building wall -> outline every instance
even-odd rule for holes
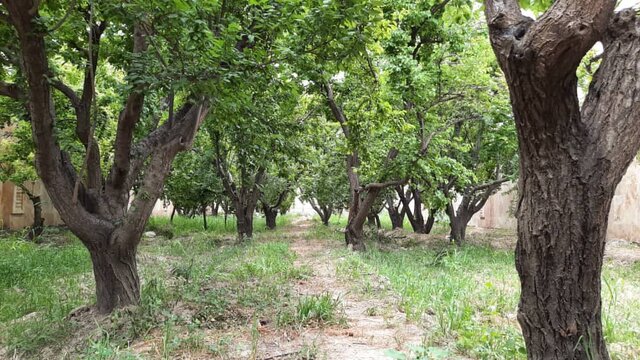
[[[634,161],[629,168],[617,188],[612,202],[607,235],[608,239],[621,239],[640,243],[640,161]],[[510,211],[514,206],[513,201],[517,195],[517,191],[510,191],[515,184],[505,184],[499,192],[491,197],[481,212],[477,213],[471,221],[469,225],[485,228],[501,228],[516,229],[516,220]]]
[[[31,226],[34,218],[34,209],[31,202],[26,194],[22,193],[22,191],[12,183],[8,182],[0,183],[0,213],[1,217],[0,226],[4,229],[9,229],[16,230]],[[25,184],[33,194],[40,195],[42,206],[42,214],[45,225],[49,226],[56,225],[62,225],[63,223],[58,213],[54,207],[42,183],[39,181]]]

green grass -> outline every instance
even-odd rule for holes
[[[223,216],[207,216],[207,223],[208,227],[205,231],[202,217],[194,217],[192,218],[176,215],[171,225],[169,217],[151,217],[146,228],[150,231],[156,231],[160,235],[170,230],[173,236],[184,236],[199,232],[216,235],[231,235],[235,234],[236,228],[236,220],[234,216],[228,216],[226,223]],[[254,217],[254,233],[258,234],[266,231],[266,221],[264,217]],[[292,215],[277,216],[277,227],[285,226],[291,222]]]
[[[372,246],[364,254],[342,253],[345,258],[336,271],[340,277],[356,283],[363,296],[380,296],[380,291],[372,282],[370,273],[390,280],[392,292],[400,295],[399,308],[411,319],[426,328],[426,349],[438,349],[447,352],[453,351],[476,359],[526,359],[524,344],[516,318],[517,306],[519,295],[519,281],[514,268],[514,257],[512,251],[497,250],[481,246],[467,246],[461,249],[439,244],[437,249],[412,248],[389,251]],[[622,266],[610,263],[605,266],[603,280],[603,326],[613,359],[637,359],[640,346],[640,297],[640,265]]]
[[[11,236],[0,240],[0,342],[15,348],[31,351],[51,342],[58,341],[69,333],[70,325],[63,319],[71,310],[86,303],[95,301],[93,292],[81,286],[86,275],[90,275],[91,265],[88,253],[82,244],[76,240],[63,246],[51,244],[39,245],[24,241],[20,237]]]
[[[211,354],[221,350],[223,343],[203,344],[200,338],[203,328],[222,328],[250,321],[250,317],[265,318],[275,324],[277,314],[283,306],[295,307],[298,299],[291,294],[291,283],[309,276],[309,268],[293,266],[295,258],[287,242],[275,240],[280,231],[264,231],[264,220],[256,219],[254,240],[239,244],[235,243],[235,225],[224,228],[222,220],[210,218],[210,230],[205,232],[198,228],[198,219],[177,218],[172,229],[178,235],[169,239],[162,237],[144,239],[140,245],[138,259],[142,288],[142,303],[137,309],[113,313],[108,322],[88,337],[83,345],[83,357],[100,359],[115,358],[133,358],[127,346],[132,341],[144,338],[155,332],[162,332],[161,354],[167,358],[186,348]],[[55,347],[66,344],[77,329],[76,325],[65,318],[74,308],[95,303],[93,278],[89,254],[82,244],[73,238],[62,245],[28,243],[14,236],[0,239],[0,346],[28,357],[38,357],[37,353],[46,347]],[[168,224],[168,218],[154,218],[150,222],[157,225]],[[279,221],[280,227],[291,220],[283,216]]]
[[[259,328],[263,323],[285,332],[307,326],[343,325],[345,321],[341,301],[330,293],[302,296],[293,290],[294,285],[312,274],[308,267],[296,264],[296,255],[289,249],[291,233],[281,227],[292,220],[283,216],[276,231],[265,231],[263,220],[257,219],[255,237],[239,245],[235,240],[235,224],[225,227],[222,220],[210,218],[210,231],[202,231],[200,219],[177,218],[169,229],[174,237],[144,238],[140,246],[138,258],[142,287],[142,302],[139,307],[116,312],[88,333],[66,317],[73,308],[94,303],[94,287],[89,256],[82,244],[65,233],[64,240],[52,242],[46,235],[42,244],[29,243],[12,234],[0,238],[0,346],[28,358],[38,358],[47,347],[55,353],[60,346],[79,340],[71,356],[92,359],[141,359],[129,346],[137,341],[153,342],[153,357],[174,358],[186,353],[204,357],[224,357],[234,348],[236,341],[233,335],[206,337],[207,332],[249,328],[253,355],[260,339]],[[344,249],[329,252],[337,259],[336,274],[365,299],[386,297],[394,300],[394,306],[425,330],[424,342],[411,358],[451,358],[456,354],[475,359],[524,359],[524,344],[516,319],[519,285],[512,252],[472,245],[459,249],[437,241],[404,249],[389,243],[378,245],[372,242],[364,254],[351,253]],[[613,359],[638,359],[637,350],[640,346],[640,263],[628,265],[606,262],[603,279],[603,327]],[[319,224],[309,228],[305,238],[343,243],[344,235],[339,230],[346,220],[344,216],[328,227]],[[368,316],[385,316],[390,308],[372,306],[365,311]],[[168,218],[153,218],[149,228],[169,228]],[[315,344],[309,344],[309,354],[318,353]],[[399,359],[406,355],[389,353]]]
[[[329,225],[332,227],[342,228],[346,227],[348,219],[348,214],[344,211],[342,215],[334,215],[330,218]],[[435,223],[431,233],[440,235],[441,234],[447,234],[449,231],[449,227],[448,220],[443,220],[441,219]],[[382,229],[387,230],[391,230],[392,228],[391,220],[386,211],[383,211],[379,216]],[[407,231],[413,231],[410,223],[406,217],[403,225],[403,229]],[[319,216],[314,216],[312,220],[318,224],[322,224],[321,223]]]

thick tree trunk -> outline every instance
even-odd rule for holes
[[[97,309],[101,313],[109,313],[114,309],[132,305],[137,305],[140,300],[140,283],[137,270],[136,255],[136,247],[120,248],[116,245],[108,248],[101,248],[89,247],[89,252],[91,256],[96,286]]]
[[[629,9],[614,14],[615,1],[606,0],[578,1],[556,1],[546,13],[535,21],[523,16],[516,1],[487,0],[485,8],[493,47],[508,82],[519,137],[520,165],[518,220],[518,240],[516,248],[516,266],[521,282],[521,293],[518,316],[525,340],[529,359],[609,359],[601,323],[601,277],[609,209],[616,186],[640,147],[640,127],[637,122],[640,111],[640,74],[637,70],[640,65],[640,39],[635,10]],[[578,100],[576,70],[583,57],[596,41],[602,41],[604,48],[602,60],[582,106]]]
[[[247,238],[252,238],[253,234],[253,211],[249,214],[246,208],[240,207],[240,211],[236,211],[237,230],[238,240],[242,241]]]
[[[29,198],[32,203],[34,210],[34,217],[32,226],[26,236],[28,240],[32,241],[38,238],[42,233],[44,229],[44,219],[42,216],[42,207],[41,200],[40,196],[29,195]]]
[[[597,182],[584,181],[585,176],[591,179],[591,173],[575,167],[574,159],[568,158],[558,161],[559,157],[555,156],[554,165],[565,174],[562,178],[543,178],[523,173],[521,205],[518,220],[518,241],[516,249],[516,265],[522,284],[518,316],[526,341],[530,358],[575,359],[608,359],[608,354],[604,341],[601,320],[601,273],[604,251],[609,208],[614,188],[605,189]]]

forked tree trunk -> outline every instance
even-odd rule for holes
[[[333,211],[333,210],[332,206],[328,205],[324,205],[314,199],[309,199],[309,203],[314,211],[318,214],[324,226],[329,226],[329,221],[332,215]]]
[[[398,207],[402,206],[402,202],[400,200],[400,204],[396,206],[394,202],[393,198],[389,197],[386,199],[387,205],[386,207],[388,212],[392,227],[392,230],[398,229],[402,229],[404,224],[405,211],[404,208],[400,211]]]
[[[1,1],[8,14],[8,21],[15,30],[9,33],[17,35],[16,44],[20,49],[25,88],[20,100],[27,102],[31,122],[32,134],[36,149],[36,165],[38,173],[55,207],[69,229],[80,239],[90,252],[94,267],[98,311],[106,313],[115,308],[138,303],[140,295],[135,255],[142,232],[158,197],[175,155],[191,144],[196,132],[208,111],[208,106],[202,98],[197,104],[185,103],[175,115],[142,138],[134,137],[134,131],[142,116],[147,86],[142,84],[136,86],[128,95],[117,122],[112,165],[106,176],[101,166],[100,148],[92,132],[91,116],[94,97],[95,74],[98,67],[100,38],[107,26],[107,21],[88,23],[88,38],[91,45],[85,53],[84,80],[80,94],[55,77],[50,70],[45,37],[55,36],[45,29],[39,11],[39,1],[29,0],[12,1]],[[74,168],[68,154],[60,148],[55,132],[57,120],[53,100],[53,89],[60,91],[68,100],[76,115],[75,137],[84,146],[85,159],[81,173]],[[135,22],[132,27],[132,54],[139,54],[148,50],[141,26]],[[138,194],[129,205],[128,198],[134,183],[140,183]],[[0,95],[6,96],[5,91],[0,91]]]
[[[534,21],[523,16],[516,0],[489,0],[485,3],[492,44],[508,83],[519,137],[520,165],[518,220],[518,240],[516,248],[516,267],[522,284],[518,316],[525,340],[529,359],[609,359],[601,323],[601,275],[610,205],[616,187],[640,147],[640,71],[640,40],[635,11],[630,8],[614,15],[615,0],[576,1],[556,0],[546,14]],[[602,41],[604,48],[602,61],[594,77],[581,109],[578,98],[576,69],[583,57],[596,41]]]

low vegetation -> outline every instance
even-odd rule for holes
[[[148,229],[171,228],[174,236],[145,237],[141,246],[140,269],[143,279],[141,305],[101,317],[82,306],[95,302],[92,286],[91,264],[82,243],[63,230],[47,230],[40,244],[26,242],[20,236],[6,235],[0,240],[0,349],[2,356],[21,358],[56,357],[98,359],[176,358],[182,356],[217,358],[261,358],[259,343],[270,334],[299,333],[305,329],[346,328],[350,324],[344,313],[342,296],[332,292],[306,293],[297,290],[313,276],[313,270],[292,249],[293,242],[302,239],[332,245],[329,255],[335,262],[335,277],[365,303],[380,298],[388,299],[394,310],[372,305],[365,310],[365,315],[385,318],[390,310],[404,313],[408,322],[418,325],[422,341],[409,353],[390,348],[385,352],[390,359],[448,359],[460,356],[476,359],[526,359],[524,344],[517,322],[518,280],[513,267],[514,258],[512,250],[495,249],[483,243],[500,234],[470,235],[472,243],[462,248],[449,245],[443,234],[414,236],[406,232],[386,232],[369,242],[366,253],[352,253],[336,245],[343,241],[339,217],[328,228],[319,222],[310,227],[298,228],[292,216],[280,217],[278,231],[264,231],[264,219],[256,219],[256,235],[252,241],[238,245],[234,236],[234,221],[230,219],[225,229],[222,219],[213,218],[207,231],[202,230],[198,219],[176,218],[171,226],[165,218],[153,218]],[[605,264],[603,325],[613,359],[638,359],[635,349],[640,348],[640,328],[640,264],[622,264],[613,259]],[[322,358],[322,352],[315,343],[306,343],[289,358],[305,359]],[[381,223],[390,225],[384,217]]]

